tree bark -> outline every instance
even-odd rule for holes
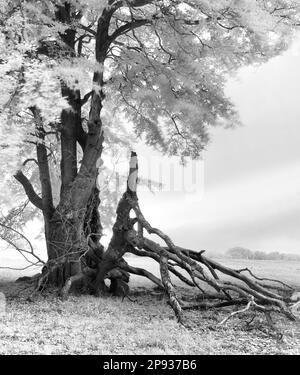
[[[47,149],[45,145],[45,131],[43,126],[43,122],[39,111],[35,106],[31,108],[35,121],[36,129],[36,137],[40,140],[36,145],[37,163],[38,163],[40,182],[41,186],[42,204],[42,211],[44,219],[44,228],[47,250],[49,252],[50,221],[54,211],[54,210],[51,181],[48,160]]]
[[[102,248],[99,242],[102,230],[98,211],[99,199],[96,186],[97,171],[97,161],[101,158],[103,146],[103,139],[102,122],[100,116],[102,108],[102,101],[104,96],[102,91],[103,83],[103,69],[94,72],[93,83],[94,89],[91,95],[91,102],[88,125],[88,132],[84,133],[81,122],[81,105],[80,94],[62,85],[62,94],[66,96],[73,111],[63,111],[61,118],[61,150],[62,154],[61,163],[61,171],[62,181],[60,201],[51,217],[49,224],[49,271],[53,263],[62,264],[52,272],[51,281],[59,285],[75,272],[81,272],[82,266],[82,255],[87,251],[90,256],[89,262],[102,257]],[[96,44],[96,59],[100,66],[103,66],[106,56],[108,45],[108,31],[111,17],[113,13],[113,9],[105,8],[97,23]],[[70,55],[74,55],[75,34],[71,28],[63,33],[62,38]],[[71,15],[71,8],[66,4],[58,9],[57,15],[58,19],[66,23],[70,23]],[[79,170],[77,166],[77,141],[83,149],[83,156]],[[77,267],[69,267],[77,261]],[[58,276],[57,272],[58,268],[63,269]]]
[[[78,130],[81,126],[81,117],[80,94],[78,90],[74,91],[70,89],[63,84],[62,87],[62,95],[68,99],[71,109],[63,110],[61,116],[61,197],[63,198],[64,194],[67,193],[68,189],[76,177],[77,175],[77,134]]]

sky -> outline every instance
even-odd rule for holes
[[[153,226],[158,227],[170,235],[176,244],[196,249],[223,252],[232,247],[241,246],[254,250],[300,253],[300,108],[299,94],[300,90],[300,38],[287,52],[261,66],[244,68],[238,72],[237,76],[229,80],[226,90],[227,94],[234,102],[243,126],[233,129],[215,128],[211,129],[211,140],[203,155],[203,159],[192,166],[186,167],[185,190],[179,185],[182,180],[182,169],[174,158],[164,157],[142,145],[138,146],[140,174],[144,177],[149,177],[149,164],[152,173],[150,177],[159,178],[159,168],[164,172],[162,180],[164,186],[161,191],[154,194],[141,187],[139,193],[139,201],[144,214]],[[174,180],[173,186],[169,181]]]

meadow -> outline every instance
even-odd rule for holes
[[[1,270],[0,277],[0,290],[6,294],[7,301],[6,312],[0,319],[0,354],[166,354],[300,354],[300,322],[292,322],[274,314],[273,318],[278,328],[283,333],[283,337],[279,337],[270,330],[261,314],[250,311],[234,317],[222,326],[216,324],[229,315],[233,308],[228,307],[222,309],[185,311],[185,319],[189,324],[188,328],[178,324],[164,294],[158,291],[150,281],[138,276],[132,276],[130,281],[131,297],[134,301],[113,297],[96,298],[92,296],[81,296],[71,295],[67,301],[63,302],[53,294],[47,292],[37,297],[34,303],[26,301],[29,291],[24,284],[13,282],[18,276],[30,274],[27,270],[20,272]],[[277,278],[294,286],[300,291],[300,262],[274,261],[254,261],[221,259],[224,264],[237,268],[248,267],[260,277]],[[159,269],[151,260],[128,256],[127,261],[134,266],[143,266],[157,274]],[[180,282],[176,283],[178,293],[182,297],[200,292],[198,290],[184,287]]]

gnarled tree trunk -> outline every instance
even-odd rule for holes
[[[62,95],[68,99],[71,110],[63,110],[61,116],[61,182],[60,201],[57,207],[53,208],[52,195],[47,192],[48,202],[41,206],[45,220],[45,233],[48,255],[48,262],[44,272],[47,282],[56,285],[63,285],[67,279],[75,273],[81,272],[84,263],[82,255],[87,251],[91,255],[88,264],[95,262],[102,255],[102,248],[98,241],[101,236],[101,224],[98,210],[99,202],[98,192],[96,187],[97,169],[97,161],[101,159],[103,144],[103,137],[102,124],[100,116],[102,108],[103,93],[101,89],[103,85],[103,72],[96,71],[93,78],[93,87],[97,87],[101,90],[95,89],[90,93],[91,100],[88,124],[88,133],[82,127],[81,108],[82,102],[79,91],[73,90],[62,83]],[[59,6],[56,16],[59,21],[70,25],[60,37],[65,44],[64,55],[75,56],[75,34],[72,24],[74,17],[69,3]],[[111,9],[104,9],[102,16],[98,19],[96,42],[96,59],[98,63],[103,65],[106,55],[109,23],[112,13]],[[77,143],[81,146],[83,153],[80,167],[78,170],[77,153]],[[45,187],[42,183],[42,194],[46,193]],[[48,183],[51,188],[50,177],[48,172]],[[51,212],[48,213],[48,205],[51,205]],[[47,160],[43,169],[48,168]],[[42,170],[40,165],[40,176]]]

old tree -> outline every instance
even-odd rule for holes
[[[233,106],[224,93],[226,79],[244,65],[262,63],[284,51],[289,45],[300,20],[300,3],[289,0],[190,0],[186,1],[168,0],[68,0],[0,0],[1,136],[2,208],[10,203],[8,197],[13,195],[16,207],[4,212],[1,224],[1,237],[21,251],[15,241],[25,221],[35,213],[42,213],[48,260],[37,282],[36,290],[49,285],[56,287],[64,298],[73,286],[96,295],[109,292],[104,279],[111,279],[109,291],[116,294],[126,288],[130,273],[147,277],[166,292],[178,319],[182,320],[182,310],[189,307],[178,298],[170,278],[171,273],[202,295],[200,307],[242,305],[266,312],[277,311],[293,319],[291,291],[285,284],[256,278],[249,270],[230,269],[206,257],[202,252],[177,247],[168,236],[149,224],[139,208],[136,190],[137,174],[137,156],[132,152],[127,188],[119,202],[111,240],[106,251],[100,243],[102,228],[98,178],[101,173],[103,150],[126,146],[131,128],[136,136],[164,153],[189,158],[198,158],[209,139],[209,128],[214,125],[229,126],[238,122]],[[127,252],[152,258],[160,264],[160,279],[146,270],[132,267],[122,257]],[[165,245],[157,244],[145,233],[158,235]],[[29,203],[20,200],[21,189]]]

